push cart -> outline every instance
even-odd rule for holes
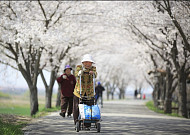
[[[80,90],[79,107],[79,116],[77,121],[76,122],[76,128],[75,126],[76,132],[79,132],[81,130],[90,130],[92,128],[96,128],[97,132],[100,132],[101,128],[101,123],[100,125],[101,120],[101,116],[99,106],[96,104],[95,106],[95,99],[93,95],[93,97],[84,96],[80,96],[82,95],[81,92],[81,74],[80,77]],[[93,84],[94,94],[95,96],[95,75],[93,75]],[[80,109],[81,105],[83,107],[83,111],[84,110],[88,110],[88,114],[84,111],[82,112]],[[95,116],[94,114],[99,114]],[[97,112],[94,112],[95,111]]]

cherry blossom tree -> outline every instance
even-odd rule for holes
[[[190,9],[189,2],[183,1],[175,2],[171,2],[168,0],[163,0],[162,2],[156,1],[157,10],[158,8],[162,13],[166,12],[169,16],[172,22],[176,29],[175,33],[173,33],[169,35],[173,35],[173,41],[171,50],[172,52],[172,56],[171,56],[177,72],[178,81],[179,99],[179,115],[182,116],[187,117],[187,110],[186,106],[187,102],[186,82],[187,78],[190,73],[189,62],[189,57],[190,53],[189,52],[190,48],[189,37],[189,30],[188,28],[190,27],[189,22],[189,13]]]
[[[113,2],[107,1],[61,1],[47,2],[43,1],[21,2],[13,2],[3,1],[0,6],[0,29],[2,33],[0,37],[0,62],[18,70],[21,72],[29,86],[31,95],[31,115],[35,114],[38,110],[37,89],[37,81],[38,75],[41,75],[46,91],[46,108],[50,108],[53,88],[56,78],[62,73],[66,64],[72,65],[73,69],[77,64],[81,64],[81,59],[84,54],[89,53],[94,57],[97,69],[98,75],[97,81],[101,81],[106,88],[108,99],[111,94],[113,100],[115,93],[119,90],[118,94],[119,98],[124,98],[127,86],[133,86],[140,89],[147,87],[148,83],[152,84],[157,93],[156,100],[170,98],[175,88],[176,84],[175,79],[178,78],[179,89],[181,90],[181,95],[185,96],[185,82],[189,73],[189,29],[184,29],[189,26],[189,17],[185,15],[189,10],[188,2],[177,2],[161,1],[153,2],[139,1],[135,2],[129,1],[117,1]],[[147,70],[160,73],[159,77],[148,78]],[[48,83],[43,73],[45,70],[50,72],[50,82]],[[181,102],[185,105],[184,98]],[[163,76],[161,71],[165,71]],[[183,75],[187,76],[184,80]],[[183,115],[185,111],[181,111]]]
[[[173,79],[177,76],[174,74],[177,74],[179,90],[181,94],[180,93],[179,100],[180,104],[179,109],[179,114],[185,117],[187,112],[185,107],[183,106],[186,106],[186,80],[189,74],[188,61],[187,62],[189,55],[188,45],[189,47],[188,38],[188,31],[185,27],[183,31],[182,23],[189,24],[188,21],[188,17],[182,18],[180,17],[184,16],[189,9],[186,3],[181,2],[157,1],[156,4],[156,9],[158,9],[158,12],[167,13],[167,14],[160,14],[163,16],[155,16],[158,15],[154,13],[154,19],[157,20],[157,19],[161,20],[162,24],[163,25],[155,24],[151,25],[155,27],[148,27],[145,25],[150,24],[146,21],[143,21],[145,28],[149,28],[148,32],[143,28],[141,28],[137,25],[132,24],[133,28],[133,30],[135,29],[134,33],[139,33],[141,37],[144,41],[152,50],[156,52],[158,56],[162,58],[163,63],[164,67],[161,68],[166,70],[166,83],[167,81],[166,90],[166,103],[166,110],[164,111],[168,112],[167,106],[170,108],[167,103],[169,103],[171,107],[171,101],[167,101],[172,99],[171,98],[173,92],[176,85],[172,85]],[[149,21],[152,19],[148,19]],[[155,26],[157,26],[157,30],[156,28]],[[180,35],[181,37],[177,36]],[[183,11],[180,10],[183,9]],[[169,16],[167,16],[168,13]],[[159,63],[160,65],[160,60]]]

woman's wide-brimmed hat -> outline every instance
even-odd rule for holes
[[[83,57],[81,62],[84,63],[82,62],[88,61],[94,63],[95,63],[91,55],[89,54],[85,54]]]

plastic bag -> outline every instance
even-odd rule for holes
[[[81,119],[84,119],[91,120],[92,117],[92,119],[96,119],[100,120],[101,116],[100,110],[98,105],[95,105],[89,106],[85,104],[79,104],[79,110],[81,117]]]

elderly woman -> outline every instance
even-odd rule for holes
[[[79,111],[79,107],[78,107],[80,95],[80,75],[81,77],[81,97],[85,96],[89,97],[93,97],[94,96],[93,81],[93,75],[94,73],[95,77],[97,76],[96,67],[91,65],[95,62],[90,54],[85,54],[87,55],[84,55],[82,60],[81,63],[82,63],[81,65],[77,65],[75,73],[75,75],[77,79],[76,85],[73,94],[74,92],[73,103],[73,110],[74,124],[76,124],[77,119],[78,121]],[[87,102],[88,105],[93,105],[93,102]],[[94,100],[92,99],[87,99],[92,101]],[[89,124],[88,126],[90,126]]]
[[[73,92],[75,87],[76,81],[75,76],[71,74],[71,72],[72,68],[68,65],[66,65],[64,70],[64,74],[57,78],[57,82],[61,85],[61,111],[60,115],[63,117],[65,117],[66,110],[68,112],[67,115],[67,117],[71,117],[73,106]]]

